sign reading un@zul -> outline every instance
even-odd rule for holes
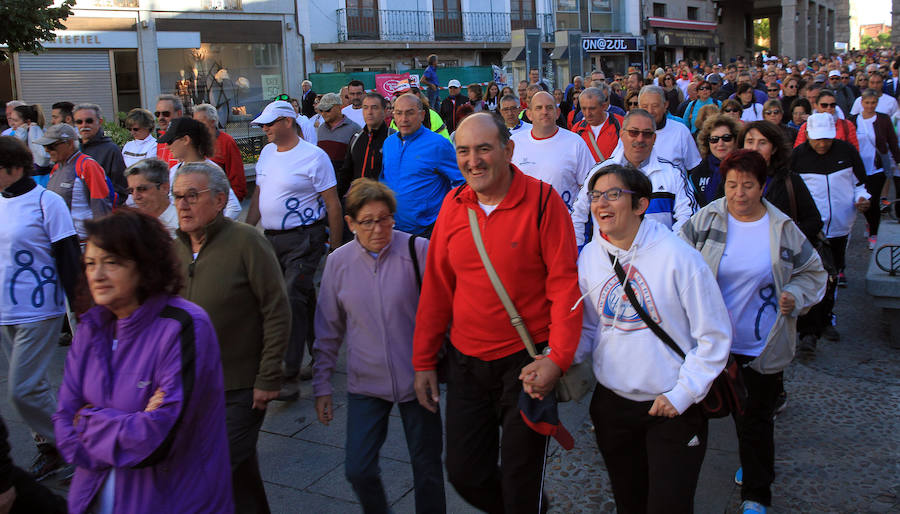
[[[616,52],[641,52],[643,47],[641,38],[631,37],[582,37],[582,48],[584,52],[591,53]]]

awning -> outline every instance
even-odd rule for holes
[[[514,46],[505,54],[502,60],[503,62],[516,61],[521,61],[525,60],[526,50],[524,46]]]
[[[550,55],[550,60],[568,59],[568,55],[569,47],[567,46],[558,46],[553,49]]]
[[[675,19],[654,17],[648,17],[649,26],[659,28],[666,28],[687,30],[710,31],[715,31],[717,28],[717,24],[713,22],[703,22],[699,21]]]

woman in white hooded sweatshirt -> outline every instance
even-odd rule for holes
[[[699,405],[728,359],[732,332],[729,317],[716,280],[700,254],[657,221],[643,218],[653,188],[647,176],[632,167],[612,165],[593,170],[588,189],[592,216],[601,236],[585,246],[578,260],[579,282],[585,301],[582,337],[575,359],[578,363],[590,356],[598,384],[589,407],[597,442],[610,476],[618,513],[693,512],[694,493],[707,444],[708,423]],[[652,332],[633,307],[616,274],[613,262],[620,265],[639,304],[687,355],[684,360]]]

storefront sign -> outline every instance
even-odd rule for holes
[[[591,53],[630,52],[639,52],[643,50],[643,42],[641,38],[633,37],[600,37],[586,36],[582,38],[582,48],[584,52]]]
[[[45,48],[62,49],[66,48],[81,49],[124,48],[137,48],[137,32],[123,31],[55,31],[56,39],[42,43]]]
[[[680,47],[698,47],[711,48],[716,46],[714,34],[686,31],[667,31],[659,30],[657,33],[657,45],[661,46]]]
[[[264,75],[261,75],[262,97],[265,99],[271,99],[285,92],[283,88],[281,74]]]

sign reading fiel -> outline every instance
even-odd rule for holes
[[[633,37],[626,37],[604,36],[598,37],[590,36],[582,37],[582,48],[584,52],[592,53],[607,52],[637,52],[642,51],[643,47],[641,38]]]

